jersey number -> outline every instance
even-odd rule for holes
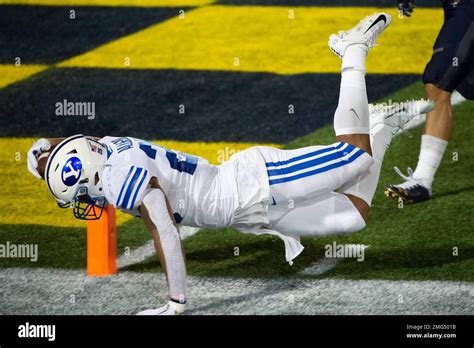
[[[193,175],[197,167],[198,158],[190,155],[178,152],[171,151],[163,147],[162,147],[166,152],[166,157],[170,163],[170,167],[180,172],[189,173],[187,174]],[[147,156],[152,159],[156,159],[157,150],[150,144],[146,143],[140,143],[139,148],[144,151]]]

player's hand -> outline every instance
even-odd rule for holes
[[[41,175],[39,174],[37,169],[38,165],[38,158],[43,152],[47,151],[51,148],[51,144],[47,139],[43,138],[41,138],[34,143],[27,153],[28,169],[34,176],[40,179],[41,179]]]
[[[414,0],[397,0],[398,2],[398,8],[401,14],[404,16],[410,17],[414,10],[415,6],[414,2],[416,1]]]
[[[173,301],[169,301],[166,305],[159,308],[154,309],[150,309],[144,310],[136,314],[139,315],[150,315],[148,316],[157,315],[179,315],[183,313],[185,309],[185,304],[178,303]]]

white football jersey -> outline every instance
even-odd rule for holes
[[[105,137],[99,141],[107,147],[107,159],[102,178],[105,197],[109,203],[127,213],[139,216],[138,209],[150,187],[149,182],[152,177],[156,177],[161,188],[167,196],[176,222],[185,226],[218,228],[231,226],[242,232],[248,233],[277,235],[285,241],[286,257],[289,262],[300,253],[303,248],[297,239],[269,229],[268,207],[270,200],[269,180],[265,160],[263,154],[280,150],[261,147],[253,147],[231,156],[230,160],[217,166],[209,164],[207,160],[186,154],[138,139],[129,137]]]
[[[107,160],[103,175],[103,184],[105,196],[108,202],[118,208],[128,213],[139,216],[138,209],[149,188],[149,182],[152,177],[156,177],[160,186],[166,195],[177,223],[188,226],[203,227],[222,227],[231,225],[235,209],[238,205],[238,197],[233,164],[229,162],[219,166],[210,165],[207,160],[162,147],[142,140],[129,137],[105,137],[99,141],[107,147]]]

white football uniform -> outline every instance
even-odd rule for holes
[[[254,205],[264,206],[263,201],[268,200],[268,181],[265,174],[265,165],[253,151],[237,154],[234,159],[217,166],[209,164],[207,160],[162,147],[142,140],[129,137],[105,137],[99,141],[108,147],[108,157],[103,175],[104,189],[107,201],[123,211],[138,216],[138,209],[147,190],[150,177],[157,177],[160,186],[168,198],[177,223],[188,226],[201,227],[225,227],[241,222],[248,209],[255,213],[253,217],[246,219],[247,223],[261,224],[266,221],[263,217],[259,217]]]
[[[109,203],[130,214],[138,216],[138,209],[149,187],[150,177],[156,177],[170,204],[176,222],[184,226],[205,227],[226,227],[231,226],[243,232],[278,235],[285,242],[286,258],[289,262],[303,250],[298,237],[288,233],[282,234],[271,229],[280,218],[295,207],[287,203],[293,201],[296,205],[327,193],[338,188],[345,182],[354,178],[369,167],[372,162],[371,157],[361,150],[349,144],[339,143],[328,146],[316,146],[295,150],[283,150],[267,147],[254,147],[233,155],[229,161],[217,166],[209,164],[207,160],[162,147],[142,140],[129,137],[105,137],[99,141],[107,147],[107,161],[103,176],[104,195]]]

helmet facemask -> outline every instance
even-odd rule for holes
[[[105,207],[107,203],[104,196],[96,196],[94,197],[90,195],[86,186],[83,186],[78,188],[76,195],[74,199],[70,205],[73,209],[74,216],[78,219],[87,220],[96,220],[100,218]]]
[[[46,180],[50,191],[55,197],[58,203],[61,208],[72,208],[75,217],[84,220],[96,220],[100,218],[107,203],[103,192],[102,181],[102,175],[106,159],[106,149],[103,145],[96,141],[85,137],[81,135],[77,135],[69,138],[60,143],[53,151],[46,166]]]

